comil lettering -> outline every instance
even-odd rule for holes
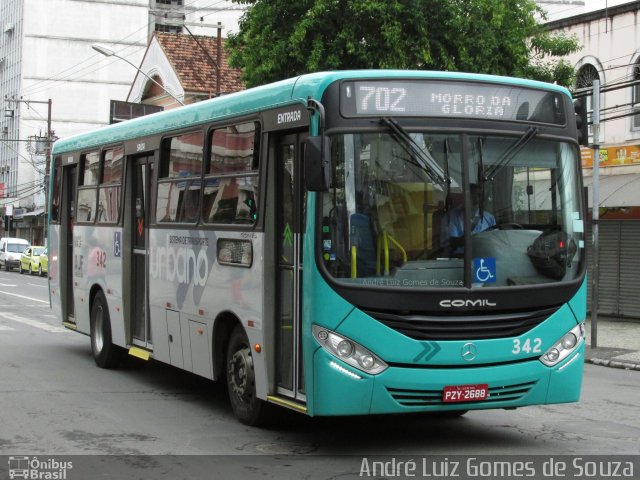
[[[150,275],[154,278],[184,284],[188,284],[192,283],[197,286],[204,287],[208,279],[209,267],[206,249],[200,248],[196,250],[190,247],[171,245],[167,237],[167,245],[163,247],[159,247],[151,250],[153,256],[150,263]]]
[[[454,300],[446,299],[440,301],[440,306],[447,308],[479,307],[484,306],[496,306],[496,303],[493,303],[486,299],[470,300],[464,300],[460,299]]]
[[[296,122],[301,120],[301,111],[299,110],[294,111],[281,113],[277,114],[277,123],[280,124]]]
[[[431,102],[440,105],[442,113],[449,115],[462,115],[494,117],[503,117],[505,114],[505,109],[512,106],[512,99],[508,96],[492,96],[465,94],[431,93]]]

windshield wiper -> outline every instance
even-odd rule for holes
[[[450,180],[445,171],[441,168],[433,157],[426,151],[422,149],[401,125],[397,121],[392,118],[384,117],[379,121],[391,129],[394,138],[396,138],[399,144],[411,157],[415,159],[418,164],[432,181],[432,182],[444,187],[448,185]]]
[[[478,166],[478,177],[480,193],[479,194],[479,217],[482,219],[484,216],[484,191],[485,181],[484,170],[483,147],[483,139],[480,137],[478,137],[478,157],[479,161]]]
[[[505,151],[495,164],[484,176],[484,180],[493,181],[498,172],[508,165],[513,159],[531,140],[537,136],[539,129],[531,126],[526,132]]]

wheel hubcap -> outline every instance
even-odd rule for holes
[[[254,373],[252,359],[249,348],[242,348],[234,353],[229,363],[228,372],[229,384],[232,391],[239,400],[245,403],[249,401],[253,395]]]
[[[104,345],[103,324],[104,315],[103,314],[103,310],[101,306],[96,309],[95,326],[94,325],[95,330],[94,335],[96,352],[99,354],[102,350]]]

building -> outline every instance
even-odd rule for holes
[[[600,109],[601,122],[599,138],[595,139],[590,128],[590,144],[599,143],[599,248],[600,256],[598,290],[599,313],[640,318],[640,297],[637,292],[640,281],[640,0],[615,5],[611,2],[604,8],[546,23],[550,31],[576,35],[584,48],[566,59],[577,68],[576,95],[586,95],[588,110],[592,110],[592,84],[596,78],[601,84]],[[593,205],[594,149],[583,149],[584,184],[589,188],[589,207]],[[586,236],[591,242],[591,235]]]
[[[147,49],[152,34],[156,31],[216,36],[218,24],[222,25],[224,34],[235,31],[244,7],[228,1],[192,0],[112,0],[1,0],[0,5],[0,99],[3,105],[0,120],[0,233],[23,237],[37,245],[45,242],[45,186],[47,177],[46,152],[51,139],[75,134],[110,123],[110,99],[125,100],[130,92],[132,81]],[[93,44],[108,45],[120,57],[106,58],[91,48]]]
[[[199,101],[244,89],[244,85],[240,78],[241,74],[240,70],[229,67],[224,47],[225,39],[209,36],[154,32],[127,97],[128,102],[160,105],[166,108],[174,108],[179,105],[176,100],[167,94],[167,89],[185,104]]]

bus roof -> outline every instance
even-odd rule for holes
[[[461,81],[478,81],[549,90],[562,93],[570,97],[570,93],[566,88],[552,84],[518,78],[456,72],[442,72],[411,70],[350,70],[307,74],[173,109],[137,118],[58,140],[53,146],[52,155],[57,155],[61,153],[94,148],[102,145],[115,144],[164,132],[202,124],[234,116],[252,113],[267,108],[274,108],[294,102],[305,102],[308,97],[320,99],[328,85],[338,80],[368,78],[410,78]]]

